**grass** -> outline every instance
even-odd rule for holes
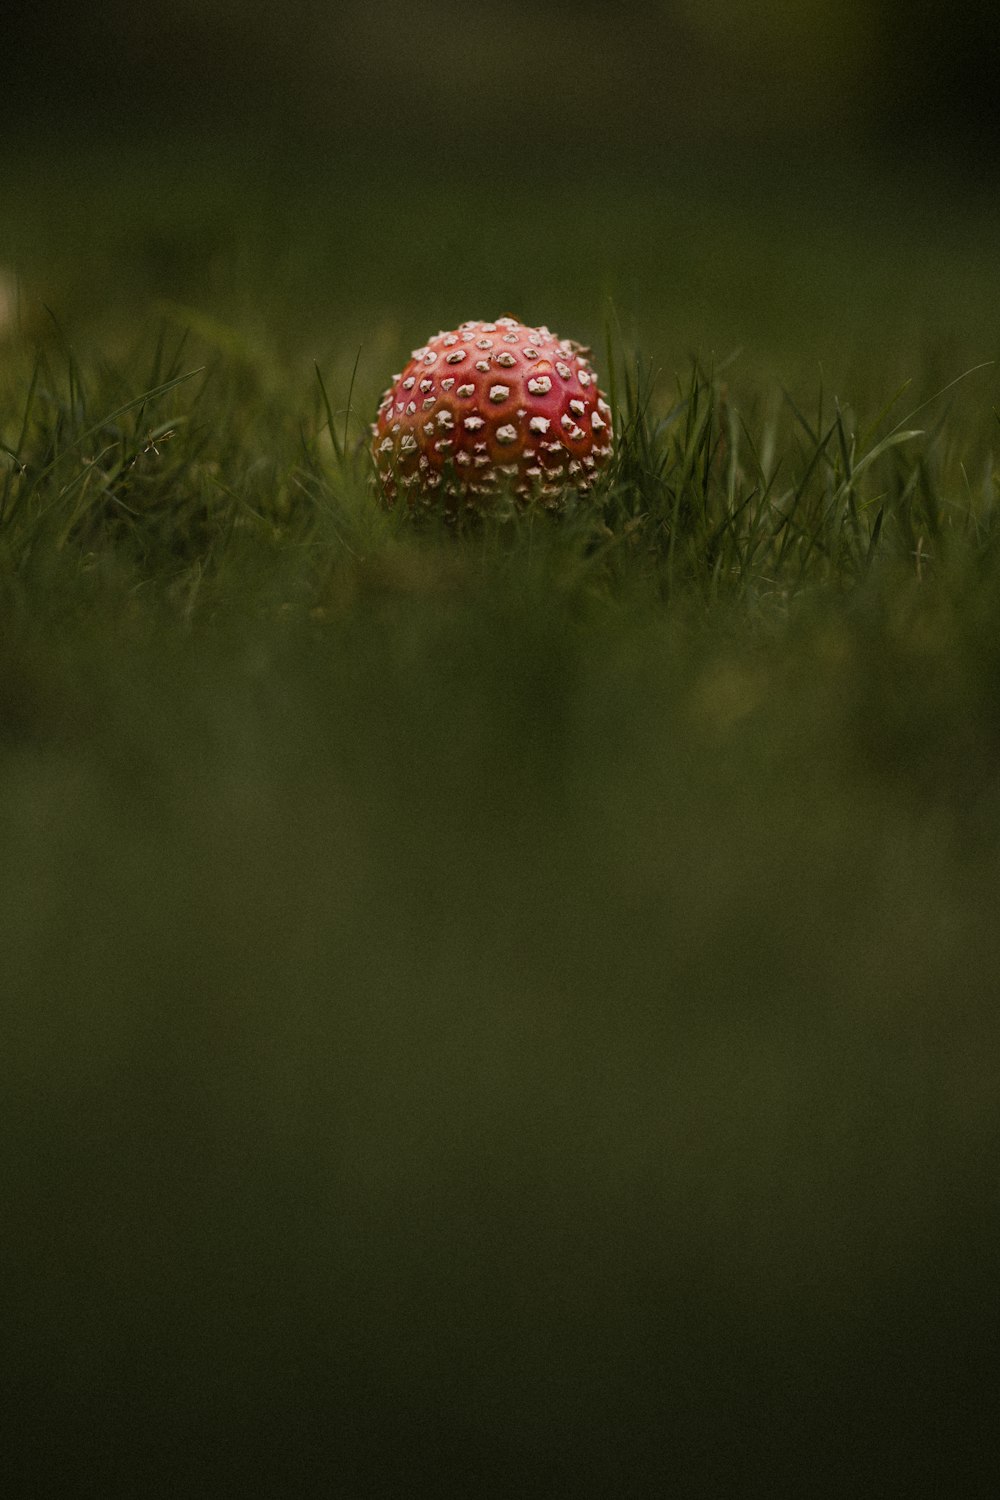
[[[792,328],[746,360],[694,361],[675,379],[612,335],[619,456],[596,502],[558,517],[505,511],[460,529],[417,525],[374,504],[362,440],[392,319],[364,347],[350,412],[353,320],[320,364],[334,423],[304,345],[208,295],[129,340],[109,315],[104,344],[82,313],[9,337],[0,380],[0,915],[8,1104],[9,1387],[19,1409],[18,1492],[404,1494],[429,1481],[439,1492],[568,1494],[975,1493],[995,1451],[984,1324],[993,1318],[1000,799],[1000,568],[993,349],[964,330],[946,371],[936,347],[891,352],[855,364],[856,390],[772,373]],[[305,305],[312,276],[281,282],[275,296]],[[143,281],[149,264],[135,248],[116,261]],[[21,247],[53,243],[24,216]]]

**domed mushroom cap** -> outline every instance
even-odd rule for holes
[[[389,504],[402,492],[412,505],[432,506],[443,496],[457,495],[473,508],[506,487],[525,500],[535,497],[555,507],[568,487],[585,493],[612,452],[612,415],[583,346],[554,336],[547,328],[528,327],[507,316],[492,322],[467,322],[454,331],[439,333],[418,350],[382,397],[373,431],[373,456]]]

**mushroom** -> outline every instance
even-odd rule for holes
[[[612,454],[612,416],[584,347],[558,337],[544,327],[529,327],[507,316],[491,322],[470,321],[426,340],[383,395],[372,430],[372,450],[385,501],[391,505],[403,489],[410,505],[452,505],[457,498],[473,508],[505,487],[524,501],[539,497],[546,506],[558,508],[567,490],[587,491]],[[419,406],[410,395],[417,383],[423,399]]]

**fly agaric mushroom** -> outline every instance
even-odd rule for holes
[[[411,360],[383,395],[372,431],[372,451],[384,495],[390,506],[402,492],[412,506],[432,507],[441,496],[461,499],[472,510],[506,487],[523,500],[534,498],[555,509],[568,489],[586,492],[612,453],[612,416],[583,346],[505,316],[493,322],[468,321],[452,332],[441,332],[411,354]]]

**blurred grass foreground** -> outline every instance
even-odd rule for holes
[[[879,150],[792,166],[790,138],[755,151],[633,159],[593,181],[586,153],[552,183],[537,164],[497,192],[448,158],[416,182],[383,154],[309,152],[304,116],[282,139],[147,117],[131,142],[109,144],[95,104],[78,135],[23,115],[0,154],[0,989],[5,1073],[3,1359],[9,1492],[40,1495],[991,1495],[996,1493],[1000,646],[995,209],[972,179]],[[462,528],[414,524],[374,503],[363,445],[378,390],[412,344],[458,319],[507,311],[590,341],[617,412],[618,461],[594,503],[555,517],[504,510]],[[64,36],[138,56],[150,35],[117,4]],[[755,35],[813,48],[832,23],[774,29],[760,0]],[[734,47],[715,5],[685,8],[692,33]],[[376,24],[348,6],[340,35]],[[204,81],[213,52],[193,48],[192,73]]]

